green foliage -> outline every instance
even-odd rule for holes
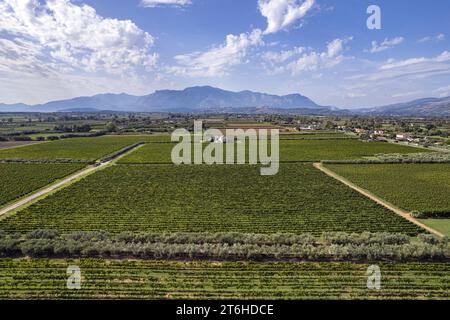
[[[84,164],[37,164],[15,163],[0,163],[0,206],[42,187],[79,170],[83,168]]]
[[[30,206],[17,214],[0,221],[0,228],[10,232],[17,231],[25,232],[44,227],[66,232],[97,230],[101,229],[116,233],[124,231],[171,232],[233,232],[276,233],[280,232],[301,233],[310,232],[316,234],[329,231],[358,232],[398,232],[415,236],[423,230],[317,170],[310,164],[292,164],[281,164],[280,171],[276,176],[261,176],[259,166],[239,165],[234,166],[156,165],[116,165],[100,171]]]
[[[141,261],[86,259],[77,260],[17,259],[0,259],[0,299],[196,299],[383,299],[447,299],[450,288],[450,263],[377,263],[382,271],[382,290],[368,290],[366,272],[370,264],[338,263],[306,263],[288,262],[266,263],[192,261],[188,262],[166,261]],[[81,290],[66,290],[67,270],[68,265],[76,265],[80,267],[82,274]]]
[[[307,234],[253,234],[229,233],[148,233],[132,234],[128,232],[119,234],[115,236],[103,231],[82,232],[61,236],[55,230],[36,230],[22,237],[7,236],[0,240],[0,256],[5,257],[25,256],[54,258],[71,257],[161,259],[203,259],[216,260],[286,261],[363,261],[368,262],[376,260],[393,261],[450,261],[450,243],[430,235],[419,235],[419,241],[411,242],[407,236],[398,234],[376,233],[349,234],[345,233],[325,233],[317,237]]]

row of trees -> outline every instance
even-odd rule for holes
[[[281,261],[285,260],[312,261],[373,261],[377,260],[400,261],[450,261],[450,243],[447,239],[441,240],[431,235],[421,235],[418,241],[411,242],[407,236],[386,233],[356,235],[340,233],[331,233],[316,237],[308,234],[300,235],[261,235],[225,233],[219,234],[143,234],[136,236],[126,233],[112,236],[105,232],[80,232],[61,237],[55,230],[38,230],[26,235],[6,235],[0,232],[0,257],[9,257],[27,256],[36,257],[71,257],[163,259],[200,259],[223,260],[250,260],[259,261],[266,260]]]

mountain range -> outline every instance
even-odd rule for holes
[[[450,97],[442,98],[427,98],[409,102],[378,107],[354,109],[352,110],[319,105],[307,97],[299,94],[293,94],[281,96],[249,91],[234,92],[208,86],[189,87],[183,90],[160,90],[146,96],[137,96],[125,94],[101,94],[90,97],[81,97],[35,105],[17,104],[0,104],[0,112],[91,112],[106,111],[129,112],[163,112],[246,113],[271,113],[317,115],[345,115],[354,114],[366,115],[439,117],[444,116],[450,116]]]

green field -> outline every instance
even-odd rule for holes
[[[420,223],[421,222],[436,230],[449,237],[450,237],[450,219],[420,219]]]
[[[101,229],[113,232],[130,231],[175,232],[232,232],[267,233],[285,232],[298,233],[310,232],[317,234],[327,231],[362,232],[397,232],[413,235],[423,232],[421,229],[315,169],[311,164],[282,164],[276,176],[261,176],[258,166],[219,166],[129,165],[117,165],[98,172],[42,200],[17,214],[0,221],[0,229],[10,232],[29,231],[40,228],[56,229],[64,232]]]
[[[280,140],[280,161],[285,162],[305,161],[336,160],[341,160],[356,159],[383,153],[408,153],[427,152],[426,150],[406,146],[377,142],[365,142],[353,139],[342,139],[338,140]],[[175,144],[168,144],[148,144],[142,147],[130,154],[120,160],[121,163],[172,163],[171,158],[171,153]],[[203,148],[207,145],[203,143]]]
[[[367,289],[367,264],[337,263],[283,263],[207,262],[129,261],[95,260],[91,259],[73,260],[18,259],[0,259],[0,299],[187,299],[448,299],[450,288],[450,264],[442,263],[412,263],[402,264],[378,263],[382,273],[381,290]],[[81,290],[67,290],[67,268],[71,264],[81,269]]]
[[[385,153],[411,153],[426,152],[425,150],[406,146],[380,142],[368,142],[352,139],[343,139],[339,140],[302,140],[294,141],[290,140],[284,141],[280,141],[280,157],[281,161],[309,161],[332,160],[347,160],[360,158]]]
[[[385,199],[398,207],[411,211],[415,210],[423,212],[430,212],[439,211],[446,212],[450,211],[450,164],[358,164],[356,165],[326,164],[327,168],[348,179],[359,186]]]
[[[84,164],[36,164],[0,163],[0,206],[42,187],[81,169]]]
[[[132,144],[142,141],[146,141],[150,140],[152,136],[104,136],[92,138],[75,138],[60,140],[17,148],[0,150],[0,159],[31,159],[38,160],[48,159],[52,160],[57,159],[96,160]]]

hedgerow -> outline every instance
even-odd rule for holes
[[[198,259],[221,260],[252,260],[256,261],[275,260],[328,261],[369,261],[378,260],[401,261],[450,261],[450,241],[426,235],[419,237],[419,241],[412,242],[404,235],[381,233],[348,234],[340,233],[325,233],[320,236],[315,237],[310,234],[297,235],[293,234],[277,234],[273,235],[228,233],[190,234],[183,233],[165,234],[154,234],[150,233],[135,235],[127,234],[111,235],[103,231],[77,233],[61,236],[55,230],[37,230],[20,237],[7,236],[0,239],[0,257],[15,257],[22,256],[56,258],[72,257],[162,259]]]

